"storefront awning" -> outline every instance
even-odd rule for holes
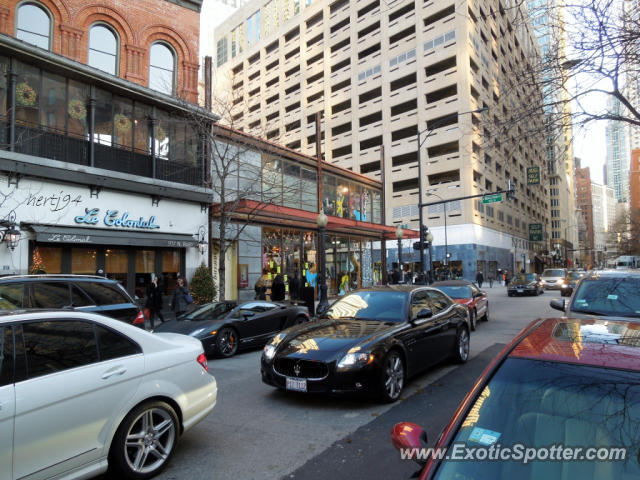
[[[245,199],[233,206],[233,211],[227,211],[232,219],[246,221],[256,224],[271,225],[300,228],[317,229],[316,219],[319,213],[293,208],[270,204]],[[328,233],[353,234],[376,238],[395,239],[396,227],[365,222],[328,215],[329,220],[326,228]],[[404,233],[404,238],[419,238],[419,232],[406,229]],[[211,214],[214,219],[219,215],[220,204],[212,205]]]
[[[197,246],[197,241],[192,235],[184,234],[171,234],[159,232],[143,232],[123,230],[115,230],[67,227],[51,225],[32,225],[28,226],[36,233],[36,242],[75,244],[90,244],[140,246],[183,248]]]

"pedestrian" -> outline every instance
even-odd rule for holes
[[[281,274],[277,274],[272,283],[271,298],[272,301],[281,302],[285,300],[285,285],[283,277]]]
[[[298,271],[296,271],[293,278],[289,279],[289,285],[290,295],[292,300],[296,300],[300,298],[301,281],[298,275]]]
[[[481,290],[484,279],[484,277],[482,271],[479,270],[476,275],[476,281],[479,287]]]
[[[346,272],[342,272],[341,276],[341,280],[339,288],[339,295],[345,295],[349,290],[349,277],[347,273]]]
[[[188,307],[187,295],[189,295],[185,277],[179,276],[177,280],[177,284],[172,294],[171,300],[169,305],[171,310],[175,313],[176,318],[180,316],[186,312]]]
[[[488,275],[488,279],[490,287],[491,288],[492,288],[494,280],[494,276],[493,272],[490,272]]]
[[[161,322],[164,322],[164,317],[162,313],[163,303],[161,290],[159,284],[158,276],[153,274],[152,275],[152,279],[147,291],[147,298],[145,306],[148,310],[151,329],[155,329],[155,317],[157,316]]]
[[[257,281],[254,287],[255,293],[255,299],[260,300],[266,300],[267,284],[267,280],[268,278],[267,273],[267,269],[263,267],[262,275]]]

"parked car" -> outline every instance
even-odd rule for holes
[[[22,275],[0,277],[0,310],[35,309],[60,309],[99,313],[124,322],[144,328],[145,319],[141,309],[134,300],[119,282],[99,276],[75,275]]]
[[[487,293],[481,290],[472,282],[465,280],[450,280],[448,281],[435,282],[430,285],[438,289],[446,294],[456,302],[465,306],[469,309],[471,330],[475,331],[478,318],[484,321],[488,321],[489,317],[489,303]]]
[[[115,478],[147,479],[160,472],[170,460],[179,437],[208,415],[216,405],[217,387],[215,379],[208,371],[207,361],[200,342],[185,336],[169,334],[155,335],[111,318],[86,312],[62,311],[14,312],[0,315],[0,479],[35,478],[89,478],[111,469]]]
[[[542,287],[546,290],[553,289],[557,290],[561,289],[561,285],[562,281],[566,276],[567,270],[563,268],[554,268],[552,269],[545,269],[541,276]]]
[[[523,274],[522,273],[514,276],[508,284],[507,289],[508,296],[521,295],[539,295],[544,292],[541,279],[537,274],[533,273]]]
[[[610,318],[625,317],[640,318],[640,272],[617,270],[597,271],[591,272],[581,279],[570,299],[553,299],[550,303],[551,307],[562,312],[571,317],[591,317]]]
[[[448,358],[464,363],[468,359],[470,327],[467,308],[458,304],[437,289],[415,285],[394,285],[368,288],[351,292],[332,304],[322,318],[283,331],[265,346],[261,361],[261,375],[264,383],[283,389],[300,392],[340,394],[363,392],[377,394],[384,402],[393,402],[399,398],[408,378],[430,366]]]
[[[438,459],[433,456],[418,461],[421,465],[420,479],[548,479],[571,478],[607,479],[640,478],[638,451],[640,436],[640,325],[636,322],[562,318],[536,320],[524,329],[491,363],[474,385],[436,442],[436,449],[446,448],[450,458]],[[424,448],[427,433],[417,424],[403,422],[394,426],[390,435],[395,448]],[[627,449],[624,459],[601,461],[567,457],[567,450],[572,447],[581,448],[584,456],[588,447],[622,447]],[[538,457],[523,461],[524,449],[544,448]],[[550,458],[550,447],[559,445],[566,453]],[[471,460],[457,461],[473,449]]]
[[[569,271],[563,282],[561,284],[561,296],[571,296],[572,293],[580,279],[584,277],[585,273],[577,271]]]
[[[204,305],[174,321],[165,322],[157,327],[153,332],[173,332],[192,336],[200,340],[207,355],[218,355],[224,357],[233,356],[238,350],[263,345],[283,329],[293,325],[309,321],[308,307],[296,305],[287,305],[273,302],[261,301],[251,301],[238,305],[226,302],[222,303],[217,302]]]

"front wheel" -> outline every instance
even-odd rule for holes
[[[175,448],[177,442],[179,425],[177,416],[173,408],[165,402],[156,401],[142,404],[127,415],[116,432],[109,452],[109,467],[117,474],[115,478],[123,478],[143,480],[153,477],[165,468]]]
[[[233,356],[237,352],[238,344],[238,339],[236,331],[233,329],[228,327],[224,327],[218,332],[216,341],[217,345],[217,350],[221,357],[229,357]]]
[[[399,397],[404,387],[405,379],[405,370],[403,360],[399,352],[392,350],[384,359],[382,366],[382,371],[380,381],[380,395],[383,402],[388,403],[396,401]]]
[[[483,321],[488,321],[489,319],[489,305],[487,302],[485,313],[483,317],[482,318]]]
[[[456,363],[464,363],[468,360],[470,345],[470,340],[469,333],[466,327],[463,326],[458,330],[455,347],[454,346],[453,358]]]
[[[470,322],[471,330],[474,331],[476,330],[477,318],[477,313],[475,309],[471,309],[469,313],[469,318]]]

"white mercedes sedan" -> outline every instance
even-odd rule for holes
[[[201,342],[191,337],[174,334],[151,334],[131,325],[96,314],[67,311],[37,311],[0,315],[0,480],[27,479],[75,479],[92,477],[109,469],[119,478],[147,479],[159,473],[167,464],[175,448],[179,436],[204,418],[216,405],[217,385],[214,377],[209,373]]]

